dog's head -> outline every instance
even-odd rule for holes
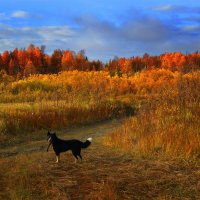
[[[56,133],[50,133],[48,130],[47,137],[47,141],[49,142],[53,141],[51,140],[56,137]]]

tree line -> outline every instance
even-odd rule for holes
[[[77,53],[73,52],[75,51],[67,50],[55,49],[51,56],[45,53],[45,46],[37,47],[31,43],[26,49],[17,49],[17,48],[12,51],[4,51],[0,56],[0,71],[4,70],[8,75],[20,77],[28,76],[31,74],[42,74],[57,73],[61,71],[68,71],[72,70],[85,71],[90,71],[107,70],[113,73],[132,73],[140,71],[145,69],[158,68],[162,68],[169,69],[173,71],[177,71],[188,72],[192,70],[200,69],[200,54],[198,51],[193,53],[188,53],[184,54],[180,52],[172,52],[174,53],[167,52],[158,56],[152,56],[146,53],[142,56],[133,56],[129,58],[120,57],[120,58],[114,57],[116,58],[109,60],[106,64],[99,60],[89,61],[83,49]]]

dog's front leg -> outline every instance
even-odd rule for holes
[[[58,163],[60,159],[60,155],[56,155],[56,163]]]
[[[47,153],[49,149],[49,148],[52,143],[50,141],[49,144],[47,148]]]

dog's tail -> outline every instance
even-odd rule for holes
[[[81,148],[86,148],[91,144],[92,140],[92,138],[89,138],[85,141],[87,142],[83,142]]]

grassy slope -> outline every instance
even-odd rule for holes
[[[90,147],[82,152],[84,160],[82,163],[75,164],[72,155],[68,152],[61,155],[61,163],[55,164],[55,156],[52,150],[48,153],[46,151],[47,142],[45,140],[46,133],[35,134],[31,137],[30,135],[23,139],[19,138],[9,145],[0,149],[0,177],[0,199],[13,199],[17,200],[22,199],[97,199],[154,199],[200,199],[199,189],[200,185],[200,169],[199,165],[174,161],[165,161],[142,159],[137,159],[127,153],[125,154],[112,148],[104,146],[101,141],[102,136],[113,130],[121,125],[122,121],[115,121],[117,120],[97,124],[58,132],[59,136],[63,138],[78,138],[83,140],[91,135],[95,139]]]

